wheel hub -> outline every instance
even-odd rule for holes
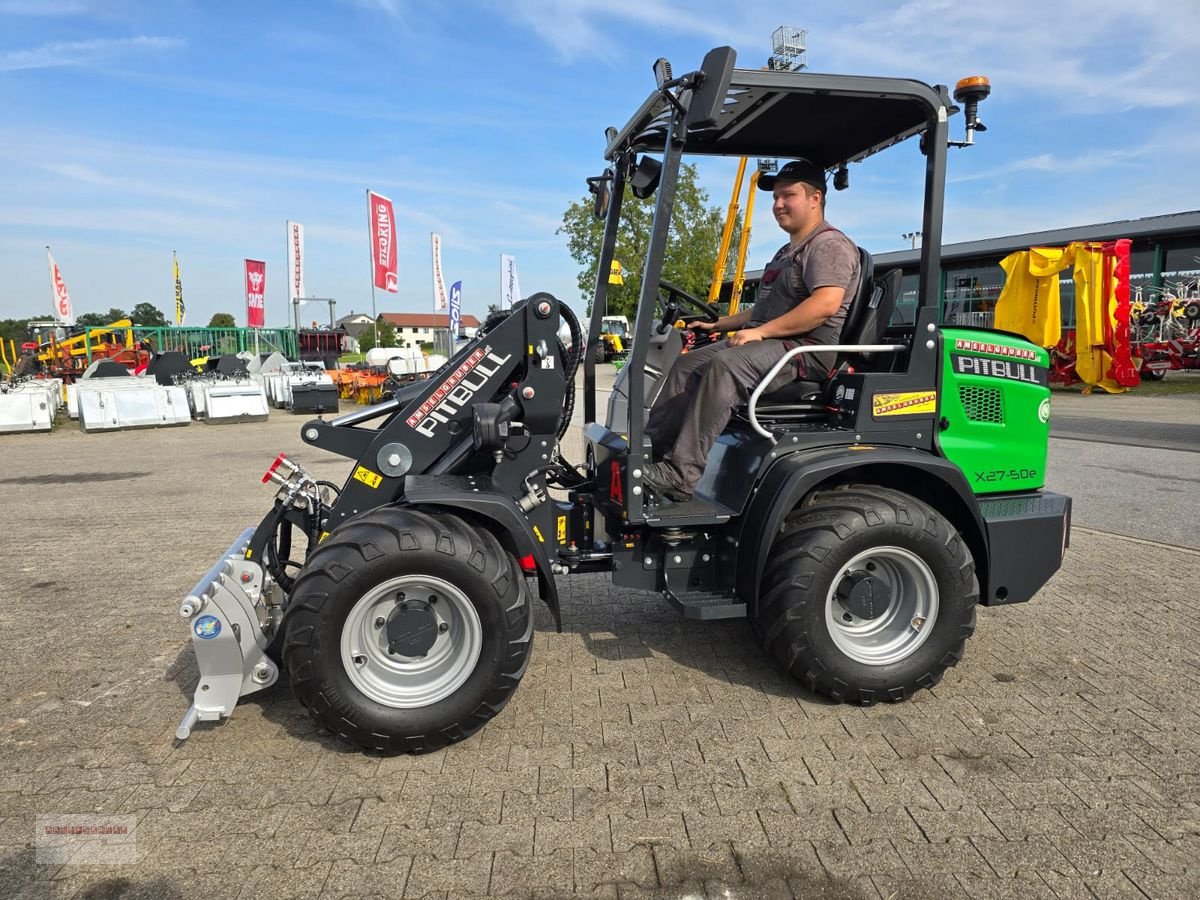
[[[421,657],[426,655],[433,646],[439,633],[439,624],[431,605],[421,600],[406,600],[397,604],[387,619],[386,632],[388,643],[388,652],[408,657]]]
[[[851,572],[842,578],[836,590],[837,599],[856,617],[865,620],[873,620],[885,612],[891,604],[893,593],[890,584],[862,568]]]

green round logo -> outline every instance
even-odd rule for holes
[[[1038,410],[1038,414],[1039,420],[1043,423],[1047,423],[1050,416],[1050,400],[1048,398],[1042,400]]]

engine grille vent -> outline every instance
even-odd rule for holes
[[[959,385],[960,400],[968,419],[972,421],[1003,424],[1004,420],[1002,398],[1002,392],[996,388],[965,386]]]

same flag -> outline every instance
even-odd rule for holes
[[[303,263],[304,259],[304,225],[288,220],[286,224],[287,230],[287,251],[289,282],[289,302],[305,297]]]
[[[75,321],[72,302],[58,265],[47,247],[47,253],[52,292],[52,302],[55,318],[66,325],[73,325]]]
[[[434,295],[434,310],[439,311],[447,309],[447,295],[443,276],[441,258],[441,242],[440,235],[431,233],[432,245],[433,277]]]
[[[263,327],[265,323],[265,261],[245,259],[244,264],[247,313],[247,327]]]
[[[398,267],[393,204],[391,200],[368,190],[369,219],[371,232],[373,273],[373,282],[374,286],[393,293],[398,291]]]
[[[501,272],[502,286],[501,309],[511,309],[514,303],[521,299],[521,295],[514,256],[501,254]]]
[[[459,331],[461,318],[461,281],[457,281],[450,287],[449,300],[449,321],[450,351],[453,355]]]
[[[174,251],[173,252],[175,287],[175,325],[183,325],[185,321],[185,307],[179,267],[177,257]]]

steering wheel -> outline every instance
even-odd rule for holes
[[[671,327],[680,316],[680,312],[687,306],[697,311],[698,315],[692,318],[700,318],[708,322],[716,322],[720,317],[720,312],[712,305],[688,292],[674,283],[664,280],[659,280],[659,288],[667,294],[665,300],[660,296],[663,307],[663,315],[658,330],[662,332]]]

